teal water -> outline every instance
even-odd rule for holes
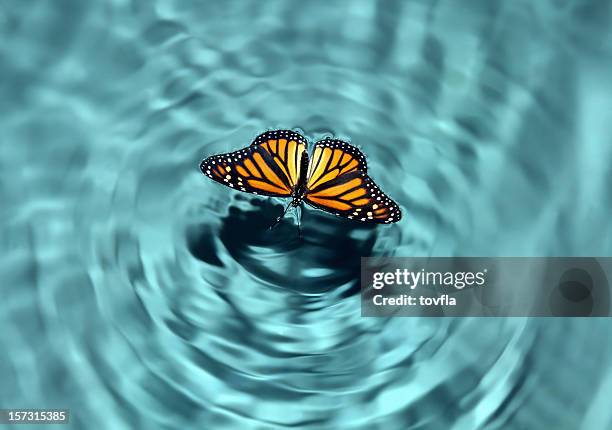
[[[612,321],[605,319],[477,319],[361,318],[358,287],[359,256],[612,256],[611,208],[612,161],[612,13],[609,1],[409,1],[271,2],[106,1],[0,1],[0,245],[3,255],[0,265],[0,407],[69,408],[72,428],[95,429],[556,429],[612,429]],[[302,220],[302,242],[290,217],[270,233],[266,227],[280,214],[282,202],[234,192],[205,179],[197,169],[202,157],[247,146],[254,136],[269,128],[299,129],[312,141],[329,134],[352,141],[366,153],[371,176],[401,205],[405,218],[398,224],[371,229],[306,208]]]

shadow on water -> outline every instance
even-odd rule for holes
[[[288,288],[301,293],[322,293],[341,286],[352,284],[345,294],[352,295],[359,291],[360,257],[371,255],[378,235],[376,227],[338,218],[309,208],[303,208],[301,219],[302,235],[299,237],[295,217],[289,214],[272,230],[270,226],[282,211],[282,207],[271,200],[248,199],[239,196],[235,205],[231,206],[219,229],[217,242],[211,224],[200,224],[189,228],[187,233],[190,252],[197,258],[209,264],[223,266],[221,255],[225,252],[251,274],[267,284],[281,288]]]

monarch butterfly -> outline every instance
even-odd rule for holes
[[[359,149],[344,141],[337,139],[326,138],[315,143],[311,157],[308,156],[306,139],[298,133],[288,130],[275,130],[266,132],[256,137],[249,147],[234,152],[208,157],[200,163],[202,173],[217,182],[241,191],[265,196],[284,197],[292,199],[276,222],[284,216],[290,207],[299,207],[303,201],[312,206],[335,215],[368,223],[395,223],[401,219],[401,212],[397,204],[381,191],[367,174],[366,159]]]

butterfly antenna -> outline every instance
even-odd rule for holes
[[[289,203],[285,208],[281,216],[278,217],[275,222],[271,225],[269,229],[271,230],[272,229],[278,224],[285,215],[292,204],[292,202],[289,202]]]

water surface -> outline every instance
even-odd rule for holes
[[[0,2],[0,70],[2,150],[0,154],[0,296],[0,406],[70,408],[71,428],[214,429],[612,429],[611,321],[604,319],[477,319],[361,318],[358,292],[359,256],[612,256],[611,208],[612,14],[608,1],[444,1],[326,2],[56,1],[22,2]],[[202,157],[247,146],[258,133],[272,128],[295,128],[312,141],[331,135],[351,141],[366,153],[371,177],[402,206],[404,217],[399,224],[371,228],[305,208],[300,241],[291,216],[271,232],[266,228],[280,214],[282,202],[238,193],[205,179],[197,169]]]

